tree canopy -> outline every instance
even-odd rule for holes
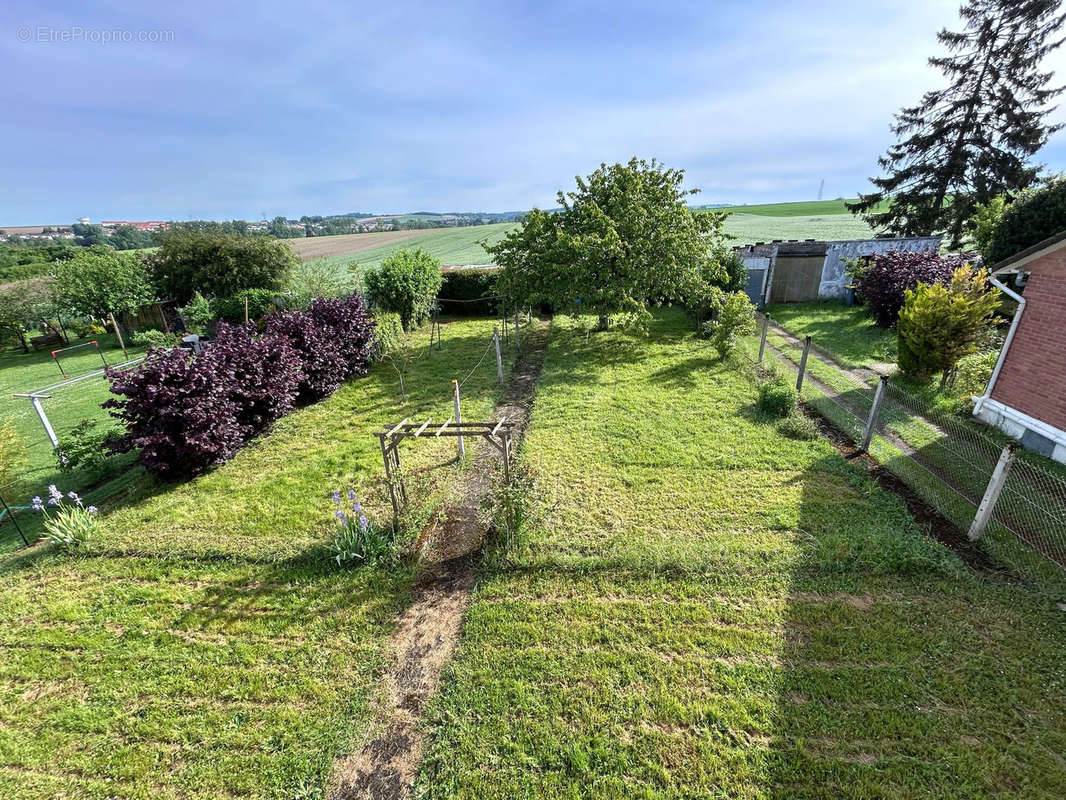
[[[268,237],[249,238],[212,232],[179,229],[160,236],[160,248],[146,259],[148,266],[160,296],[186,304],[197,291],[207,297],[228,297],[246,289],[280,290],[288,272],[299,264],[299,260],[284,243]]]
[[[877,162],[885,174],[871,180],[877,190],[847,205],[855,213],[861,213],[872,226],[900,236],[946,233],[952,247],[958,247],[975,208],[999,195],[1024,189],[1036,180],[1039,168],[1028,161],[1060,126],[1047,124],[1046,117],[1053,109],[1050,103],[1063,89],[1048,87],[1052,73],[1040,70],[1044,56],[1062,43],[1056,35],[1066,19],[1059,12],[1060,0],[969,0],[959,9],[965,28],[960,32],[942,30],[937,38],[950,54],[928,60],[948,78],[948,86],[925,94],[917,105],[900,110],[892,131],[899,139]]]
[[[498,244],[486,248],[503,269],[498,287],[513,302],[523,305],[551,304],[559,313],[593,313],[603,320],[613,314],[642,315],[650,304],[687,300],[706,286],[708,279],[725,284],[729,278],[719,260],[724,239],[721,213],[692,213],[685,200],[697,191],[683,189],[684,171],[634,158],[626,164],[602,165],[586,178],[576,177],[577,191],[557,193],[561,210],[553,214],[536,208],[526,215],[519,228],[508,233]]]
[[[48,276],[16,282],[0,289],[0,337],[8,337],[17,338],[24,351],[29,352],[24,333],[56,313],[56,300],[53,290],[53,279]]]
[[[55,263],[55,289],[59,305],[70,314],[105,317],[109,314],[134,310],[156,298],[142,258],[132,253],[119,253],[104,247],[90,247],[77,251],[70,259]]]
[[[982,207],[977,215],[978,223],[974,230],[982,235],[975,238],[987,265],[992,265],[1050,237],[1066,230],[1066,176],[1060,175],[1048,180],[1042,187],[1026,190],[1008,204],[1001,204],[998,216],[994,216],[995,207]],[[987,231],[981,227],[982,214],[993,217]]]

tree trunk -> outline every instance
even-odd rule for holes
[[[608,315],[600,315],[599,320],[598,330],[605,331],[609,328],[610,318]]]

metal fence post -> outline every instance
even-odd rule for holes
[[[504,379],[503,374],[502,360],[501,347],[499,335],[497,328],[494,325],[493,335],[493,339],[495,350],[496,361],[498,381],[502,384]]]
[[[976,541],[983,533],[991,517],[1015,458],[1018,445],[1013,442],[1004,447],[990,479],[974,519],[968,533],[969,540]]]
[[[859,448],[859,452],[867,452],[873,437],[888,378],[882,375],[876,389],[869,416],[867,421],[865,433]]]
[[[453,387],[454,415],[456,424],[461,431],[462,422],[459,391],[459,386],[457,380],[453,379]],[[464,440],[461,432],[457,437],[458,458],[461,459],[465,457],[465,449]]]
[[[804,380],[807,362],[812,340],[812,336],[808,335],[805,338],[804,347],[799,367],[796,385],[797,394],[801,392]]]
[[[770,314],[767,313],[763,315],[763,323],[759,351],[758,360],[759,364],[763,361],[769,327],[771,319]]]
[[[1,495],[0,497],[0,504],[7,516],[11,517],[13,524],[14,524],[19,535],[25,545],[30,545],[14,513],[7,504]]]

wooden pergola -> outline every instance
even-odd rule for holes
[[[505,417],[496,421],[478,422],[454,421],[453,417],[436,427],[431,418],[419,423],[411,423],[406,419],[374,434],[379,438],[387,482],[396,519],[400,519],[401,509],[406,510],[408,502],[405,479],[402,472],[399,445],[406,439],[450,437],[459,439],[461,454],[463,437],[482,437],[502,454],[505,483],[510,484],[510,464],[512,449],[513,424]]]

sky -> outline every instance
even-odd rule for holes
[[[261,3],[29,2],[6,0],[0,10],[0,61],[4,104],[0,132],[0,225],[65,224],[85,215],[95,220],[228,219],[353,212],[506,211],[555,206],[555,193],[601,164],[639,156],[683,168],[700,204],[814,200],[824,178],[826,199],[867,190],[879,156],[891,142],[891,114],[942,82],[925,60],[939,51],[934,35],[943,25],[957,26],[957,0],[902,0],[886,3],[703,0],[699,2],[518,2],[335,2]],[[1055,172],[1066,168],[1066,133],[1059,132],[1037,158]],[[1059,50],[1047,63],[1066,80],[1066,50]],[[1066,123],[1066,107],[1052,118]]]

